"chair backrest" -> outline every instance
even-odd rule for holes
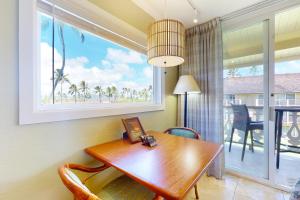
[[[194,129],[181,127],[177,127],[173,128],[170,128],[164,131],[166,133],[168,133],[173,135],[180,136],[188,138],[196,139],[200,139],[200,134],[196,131]]]
[[[92,173],[100,172],[108,167],[104,166],[96,168],[91,168],[76,164],[65,164],[58,169],[58,172],[62,181],[67,188],[73,193],[74,197],[75,200],[100,200],[97,196],[90,191],[82,182],[71,170],[77,170]]]
[[[233,112],[234,117],[233,120],[233,128],[236,129],[244,131],[246,131],[248,124],[250,120],[248,109],[246,105],[245,104],[241,105],[239,105],[231,104]]]

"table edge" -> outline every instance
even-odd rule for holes
[[[162,196],[167,199],[170,200],[178,200],[184,198],[187,194],[198,181],[207,170],[215,159],[217,158],[224,149],[224,145],[222,144],[215,143],[208,141],[206,141],[202,140],[205,142],[209,142],[207,143],[219,145],[217,152],[215,154],[210,160],[206,166],[202,169],[196,177],[182,194],[182,196],[175,196],[167,191],[157,187],[154,185],[140,179],[136,176],[134,176],[128,173],[124,170],[115,165],[104,158],[100,156],[95,156],[89,149],[97,146],[102,144],[100,144],[85,148],[84,151],[89,155],[96,159],[98,161],[102,162],[106,165],[114,168],[123,173],[137,182],[143,185],[155,193]]]

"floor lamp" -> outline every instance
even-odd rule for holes
[[[187,115],[188,97],[188,93],[199,93],[201,92],[199,87],[192,75],[181,75],[177,83],[173,93],[176,94],[184,95],[184,127],[187,127]]]

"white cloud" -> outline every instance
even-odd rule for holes
[[[130,50],[127,52],[123,50],[119,49],[109,48],[107,50],[106,60],[108,60],[114,63],[121,63],[128,64],[130,63],[135,64],[139,64],[143,63],[142,55],[140,53]]]
[[[40,74],[41,72],[41,95],[44,96],[48,95],[51,93],[52,87],[52,80],[51,82],[52,74],[52,48],[46,43],[41,43],[40,48],[40,66],[42,66],[41,69]],[[60,55],[55,48],[54,53],[54,60],[55,66],[60,66],[62,62],[61,56]]]
[[[119,85],[123,87],[118,87],[119,90],[120,88],[120,90],[125,87],[126,88],[133,88],[137,90],[141,90],[149,87],[149,84],[145,83],[139,83],[132,81],[121,81]]]
[[[123,81],[122,84],[123,87],[128,88],[137,88],[138,86],[139,85],[135,82],[131,81]]]
[[[153,67],[151,66],[147,67],[145,67],[143,71],[144,74],[147,79],[152,79],[153,77]]]

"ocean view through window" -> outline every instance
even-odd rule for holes
[[[38,12],[40,35],[40,58],[39,62],[40,68],[40,105],[63,104],[106,104],[129,103],[145,103],[153,101],[153,67],[147,64],[147,60],[145,55],[112,42],[101,37],[54,18],[43,13]]]

